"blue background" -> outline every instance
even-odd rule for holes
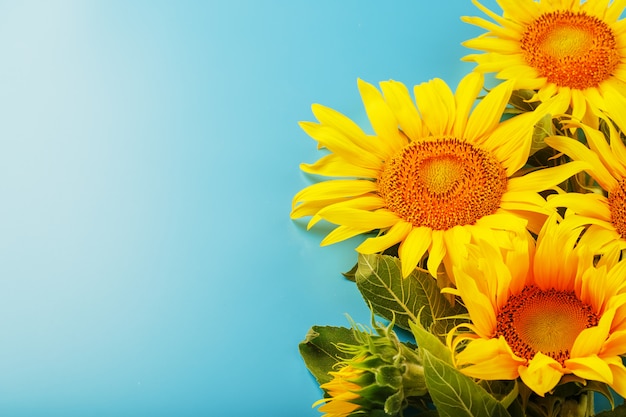
[[[298,354],[297,346],[313,324],[347,325],[346,312],[359,322],[369,323],[369,312],[352,283],[340,276],[356,262],[355,240],[321,249],[318,245],[328,228],[305,232],[302,222],[288,219],[293,195],[312,181],[299,171],[299,162],[313,162],[320,156],[313,141],[296,125],[299,120],[313,120],[309,105],[318,102],[339,110],[369,129],[356,86],[357,77],[373,83],[394,78],[411,86],[438,76],[453,86],[474,66],[459,61],[468,51],[459,44],[481,31],[460,21],[460,15],[480,15],[469,0],[427,1],[320,0],[316,1],[82,1],[0,1],[0,414],[7,416],[320,416],[310,405],[322,395]]]

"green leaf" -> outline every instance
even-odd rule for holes
[[[330,381],[333,378],[327,373],[333,370],[334,365],[347,357],[336,347],[336,343],[357,344],[353,330],[344,327],[322,326],[313,326],[309,331],[304,341],[299,344],[299,351],[307,367],[316,379],[320,385]]]
[[[345,272],[342,273],[342,274],[346,279],[350,281],[355,282],[355,275],[358,268],[358,263],[356,263],[349,271]]]
[[[623,404],[609,411],[605,411],[595,415],[597,416],[595,417],[626,417],[626,404]]]
[[[509,102],[515,110],[512,112],[514,113],[532,112],[541,103],[537,101],[530,102],[529,100],[537,93],[533,90],[514,90],[510,98]]]
[[[430,395],[441,417],[511,417],[504,406],[497,400],[470,378],[464,375],[447,363],[437,358],[425,349],[422,353],[426,382]]]
[[[543,117],[534,127],[532,138],[530,154],[531,155],[540,150],[547,147],[547,145],[544,138],[555,135],[554,126],[552,120],[552,115],[546,113]]]
[[[426,328],[430,328],[433,323],[444,318],[458,315],[465,312],[457,305],[454,309],[441,293],[436,281],[428,272],[416,270],[406,278],[402,278],[400,261],[397,257],[376,254],[368,255],[359,254],[358,267],[355,276],[357,286],[365,300],[370,303],[375,313],[389,320],[394,320],[399,327],[410,330],[409,321],[417,322],[419,313],[421,324]],[[444,323],[437,326],[442,333],[451,326]]]

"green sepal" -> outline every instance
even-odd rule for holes
[[[382,366],[377,369],[376,376],[376,383],[380,386],[387,386],[396,389],[398,389],[402,387],[403,378],[400,370],[397,366],[388,365],[386,366]]]
[[[324,326],[313,326],[309,331],[305,338],[299,345],[299,351],[304,361],[306,366],[317,381],[319,385],[329,382],[333,377],[327,373],[334,370],[333,367],[339,362],[349,357],[348,355],[337,348],[337,343],[354,344],[358,343],[352,329],[342,327]]]

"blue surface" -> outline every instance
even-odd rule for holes
[[[322,395],[298,354],[297,345],[313,324],[347,325],[345,313],[366,324],[370,315],[354,286],[339,275],[355,264],[354,241],[325,248],[317,246],[326,231],[304,232],[303,223],[288,219],[292,195],[311,182],[298,169],[299,162],[313,162],[320,156],[313,141],[296,126],[299,120],[312,120],[310,105],[316,101],[342,111],[365,127],[367,122],[356,86],[358,76],[373,83],[393,78],[411,85],[439,76],[454,86],[473,65],[459,62],[468,51],[459,45],[480,31],[459,21],[462,14],[479,14],[469,0],[380,2],[348,0],[298,1],[0,1],[0,193],[0,414],[7,416],[320,416],[310,405]]]

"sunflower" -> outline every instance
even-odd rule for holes
[[[478,63],[476,71],[487,73],[495,72],[498,79],[514,81],[514,89],[537,90],[536,99],[542,101],[555,95],[564,96],[569,103],[575,118],[582,119],[589,114],[587,102],[602,108],[605,92],[611,90],[626,94],[626,21],[619,19],[626,5],[625,0],[615,0],[608,6],[609,0],[587,0],[583,4],[578,0],[498,0],[503,12],[501,16],[488,9],[477,1],[473,0],[474,4],[494,21],[493,22],[477,17],[463,17],[464,21],[484,29],[489,32],[463,43],[466,47],[487,52],[483,54],[470,54],[462,59]]]
[[[585,171],[603,188],[603,194],[593,193],[586,194],[570,193],[551,196],[547,203],[553,207],[568,207],[571,213],[575,215],[579,224],[590,224],[590,232],[583,238],[592,238],[597,248],[613,243],[621,249],[626,249],[626,149],[619,132],[626,132],[626,118],[623,111],[626,106],[626,98],[614,92],[607,92],[606,111],[602,115],[596,108],[595,112],[605,120],[606,129],[602,131],[580,123],[572,123],[583,131],[589,147],[572,138],[558,136],[547,138],[545,143],[576,160],[586,161],[591,166]]]
[[[574,227],[565,220],[559,223],[554,215],[548,219],[538,237],[536,249],[530,246],[528,251],[517,250],[513,256],[503,258],[488,246],[476,245],[470,249],[471,255],[467,263],[456,272],[456,290],[448,290],[462,298],[471,318],[471,323],[464,325],[471,331],[448,338],[453,351],[463,344],[464,349],[455,355],[455,362],[462,372],[472,377],[489,380],[509,380],[519,378],[537,394],[542,395],[554,389],[564,375],[572,374],[579,379],[599,381],[609,385],[622,396],[626,396],[626,370],[619,355],[626,353],[626,286],[623,279],[626,269],[626,260],[619,261],[619,251],[615,248],[594,262],[594,252],[586,245],[577,242],[584,228]]]
[[[408,276],[428,252],[427,268],[435,278],[441,263],[450,273],[455,256],[464,255],[465,244],[477,236],[488,236],[504,248],[510,233],[526,233],[526,227],[538,230],[550,211],[543,207],[545,200],[537,193],[554,186],[582,169],[584,163],[574,162],[520,176],[512,177],[527,161],[534,126],[543,115],[562,113],[567,105],[560,97],[542,103],[536,110],[499,122],[512,92],[512,82],[505,82],[490,91],[473,107],[483,86],[483,75],[473,72],[464,77],[454,95],[442,80],[435,79],[414,87],[416,106],[403,83],[391,81],[381,83],[382,94],[372,85],[360,80],[358,86],[375,135],[368,135],[347,117],[327,107],[313,105],[313,112],[320,123],[302,122],[301,127],[323,147],[331,151],[314,164],[301,164],[304,172],[332,178],[306,187],[294,196],[291,215],[294,219],[310,215],[309,228],[322,219],[338,226],[322,240],[323,246],[377,230],[379,235],[367,239],[355,249],[364,254],[378,253],[398,244],[403,276]]]

